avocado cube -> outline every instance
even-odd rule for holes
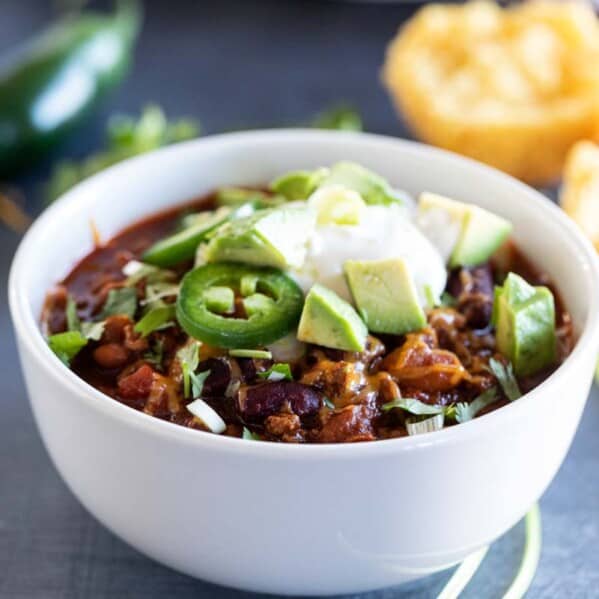
[[[486,262],[508,237],[512,230],[512,226],[510,222],[478,206],[461,202],[432,193],[423,193],[420,198],[417,219],[420,227],[423,231],[445,256],[449,255],[449,267],[474,266]],[[441,218],[437,219],[430,218],[432,213],[438,213]],[[438,247],[440,243],[449,247]],[[436,230],[442,225],[443,231]]]
[[[351,351],[363,351],[368,333],[367,327],[351,305],[332,291],[319,284],[315,284],[310,290],[306,298],[298,329],[298,340],[319,345],[330,348]]]
[[[306,207],[290,206],[283,206],[278,208],[260,211],[248,217],[227,223],[217,230],[203,251],[203,258],[208,262],[238,262],[284,269],[291,267],[301,267],[305,258],[307,242],[315,226],[316,217],[313,211]]]
[[[531,375],[554,363],[556,359],[555,309],[554,297],[547,287],[533,287],[518,275],[510,272],[503,286],[496,288],[492,321],[496,329],[497,349],[512,362],[515,373],[519,376]]]
[[[384,178],[356,163],[350,162],[339,162],[331,167],[329,175],[322,180],[320,184],[321,187],[336,184],[340,184],[359,193],[366,204],[380,204],[387,205],[395,203],[401,203],[401,201],[394,193],[388,182]]]
[[[349,260],[345,262],[344,269],[348,284],[355,304],[368,329],[373,332],[400,335],[423,328],[426,324],[426,318],[420,302],[412,275],[404,259],[398,258],[368,261]]]
[[[283,196],[288,200],[292,201],[297,200],[306,200],[319,185],[322,180],[328,175],[329,170],[325,168],[320,168],[313,171],[292,171],[283,175],[271,182],[270,189],[274,192]]]
[[[384,204],[403,203],[384,178],[356,163],[344,161],[334,164],[330,169],[320,168],[313,171],[295,171],[285,174],[271,183],[271,190],[284,196],[291,200],[306,200],[315,190],[334,185],[341,185],[358,193],[366,204]]]

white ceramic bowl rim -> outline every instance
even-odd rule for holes
[[[40,330],[38,319],[30,310],[23,272],[32,267],[30,258],[38,235],[48,223],[66,213],[79,199],[91,179],[76,186],[43,212],[24,237],[15,255],[9,277],[9,303],[15,330],[21,342],[26,344],[50,377],[55,378],[76,395],[111,417],[146,430],[148,434],[156,434],[203,448],[245,454],[251,453],[267,459],[318,459],[324,455],[345,459],[368,454],[372,456],[423,449],[427,447],[459,443],[461,439],[474,436],[483,437],[498,427],[508,426],[511,420],[517,417],[529,402],[541,401],[544,390],[560,377],[566,376],[582,353],[598,345],[599,331],[599,270],[596,253],[592,245],[581,233],[578,228],[560,209],[534,190],[503,173],[474,161],[443,150],[413,142],[380,135],[350,132],[278,129],[232,133],[210,136],[175,145],[119,163],[108,170],[126,170],[131,163],[145,160],[150,156],[178,152],[189,145],[216,144],[233,144],[237,141],[249,142],[253,138],[279,140],[287,138],[295,141],[326,142],[342,136],[348,140],[388,144],[392,147],[402,146],[402,151],[420,155],[435,156],[457,165],[467,163],[472,167],[485,171],[489,179],[501,180],[510,179],[513,186],[529,201],[537,204],[538,210],[559,223],[564,236],[575,245],[586,262],[580,275],[589,277],[588,314],[580,336],[572,352],[558,369],[546,380],[519,400],[474,420],[436,432],[413,436],[355,444],[305,444],[301,445],[269,442],[254,442],[191,429],[162,420],[131,408],[98,391],[62,364],[49,348]]]

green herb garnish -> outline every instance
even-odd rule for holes
[[[65,161],[58,164],[52,174],[47,190],[48,201],[52,201],[79,182],[104,169],[127,158],[176,142],[196,137],[199,133],[199,123],[191,119],[181,119],[169,122],[166,118],[162,109],[154,104],[144,108],[139,120],[126,116],[115,116],[109,120],[106,135],[105,150],[91,155],[82,161]]]
[[[242,438],[245,440],[260,441],[262,440],[260,436],[258,434],[251,431],[246,427],[244,427],[243,430]]]
[[[264,359],[272,359],[272,352],[264,350],[238,349],[231,349],[228,354],[233,357],[243,358]]]
[[[72,359],[78,354],[81,349],[87,345],[88,340],[80,331],[69,331],[52,335],[48,339],[48,344],[51,349],[66,366],[69,366]]]
[[[157,330],[165,328],[174,324],[175,312],[176,312],[174,304],[164,304],[150,309],[134,327],[135,332],[139,333],[144,337]]]
[[[192,397],[196,399],[202,396],[204,384],[211,372],[210,370],[209,370],[198,373],[193,372],[195,371],[190,371],[189,374],[191,382],[191,387]]]
[[[125,315],[132,319],[134,318],[137,307],[137,291],[133,288],[127,287],[123,287],[110,290],[101,313],[101,318],[104,319],[110,316],[119,315]]]
[[[411,414],[419,416],[424,415],[436,415],[445,413],[447,406],[428,404],[413,398],[398,398],[381,406],[382,411],[388,411],[395,408],[399,408],[410,413]]]
[[[325,396],[323,402],[324,400],[324,403],[328,408],[332,410],[336,409],[336,407],[329,397]]]
[[[78,315],[77,310],[76,302],[70,294],[67,298],[67,302],[65,311],[67,326],[68,331],[81,331],[81,322]]]
[[[446,291],[444,291],[441,295],[440,301],[440,305],[444,307],[454,307],[456,306],[458,302],[457,298],[453,296],[453,295]]]
[[[178,350],[176,356],[180,363],[182,371],[183,383],[183,393],[185,398],[190,397],[191,389],[191,373],[194,373],[199,363],[199,354],[200,342],[193,340]]]
[[[518,399],[522,396],[518,383],[514,374],[512,365],[509,361],[506,365],[498,360],[491,358],[489,362],[489,368],[496,378],[505,394],[510,401],[514,401]]]
[[[173,280],[177,277],[173,271],[149,264],[136,261],[130,261],[123,269],[123,273],[128,277],[125,281],[125,286],[130,287],[137,285],[140,281],[145,280],[146,286],[155,285],[163,285],[168,282],[173,286]]]
[[[152,344],[150,350],[144,354],[144,359],[158,368],[161,369],[164,356],[164,343],[162,339],[156,339]]]
[[[356,109],[345,103],[342,103],[331,107],[319,113],[310,121],[309,125],[314,128],[336,130],[363,131],[363,124],[361,116]]]
[[[452,415],[458,423],[462,423],[471,420],[481,411],[493,403],[498,399],[497,391],[495,387],[488,389],[481,394],[470,403],[462,402],[457,403],[452,409]]]
[[[152,304],[159,304],[161,300],[167,297],[173,297],[177,295],[179,290],[179,285],[167,282],[157,282],[155,283],[147,283],[145,290],[145,298],[139,302],[143,306],[157,307]]]
[[[269,381],[278,381],[285,380],[290,381],[294,379],[292,374],[290,365],[287,363],[276,363],[270,368],[264,372],[258,373],[258,377]]]
[[[105,326],[105,321],[101,321],[97,322],[82,322],[80,326],[80,331],[88,340],[99,341],[102,336],[104,332]]]
[[[67,303],[65,311],[68,331],[74,331],[82,333],[88,340],[98,341],[101,337],[104,331],[105,325],[105,321],[93,322],[82,322],[78,316],[76,304],[75,300],[69,295],[67,299]]]

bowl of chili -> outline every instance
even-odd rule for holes
[[[533,190],[492,169],[434,148],[378,136],[353,133],[293,130],[235,133],[182,144],[119,164],[81,184],[45,211],[26,235],[14,259],[9,285],[10,307],[31,404],[42,438],[59,472],[85,507],[114,533],[150,557],[187,574],[232,587],[272,593],[321,595],[369,590],[403,582],[449,567],[505,532],[540,497],[564,459],[584,407],[599,346],[599,273],[593,248],[559,210]],[[468,202],[512,222],[516,246],[547,276],[571,322],[572,347],[559,366],[523,396],[479,418],[426,434],[378,435],[375,442],[345,444],[346,439],[322,437],[311,443],[281,443],[274,433],[255,427],[256,405],[261,406],[260,384],[244,390],[249,434],[218,435],[159,415],[147,401],[138,406],[115,400],[112,383],[84,361],[76,373],[65,367],[48,345],[39,323],[47,292],[79,263],[77,319],[93,311],[98,289],[114,276],[114,262],[128,268],[122,279],[140,273],[134,259],[145,254],[156,268],[171,270],[180,292],[175,306],[166,301],[154,315],[138,313],[137,323],[110,321],[109,329],[134,348],[143,332],[177,318],[185,334],[222,346],[237,365],[269,358],[255,353],[298,324],[304,298],[300,285],[274,265],[239,265],[236,245],[214,240],[213,226],[238,226],[196,219],[173,240],[174,221],[150,216],[229,185],[259,189],[285,172],[320,167],[350,160],[383,175],[392,185],[415,195],[426,190]],[[303,417],[315,406],[325,409],[323,394],[306,395],[301,382],[286,380],[286,369],[267,363],[263,370],[279,394]],[[181,279],[177,264],[205,234],[212,252],[236,256],[234,265],[201,264]],[[188,391],[210,380],[218,388],[222,354],[191,356],[187,363],[212,360],[210,371],[194,367]],[[138,291],[134,282],[127,293],[106,289],[102,304],[120,302],[118,317]],[[243,325],[227,322],[226,313],[244,298],[253,297]],[[96,242],[88,230],[90,220],[108,252],[90,268]],[[169,394],[169,378],[152,369],[148,357],[145,372]],[[100,352],[106,370],[119,369],[117,350]],[[128,382],[128,388],[145,385],[143,372]],[[319,292],[314,305],[329,307],[326,293]],[[145,216],[143,229],[129,226]],[[330,352],[317,360],[337,361]],[[199,421],[211,422],[204,411]]]

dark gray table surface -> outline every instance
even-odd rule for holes
[[[156,0],[148,3],[146,24],[137,53],[136,67],[128,80],[56,156],[82,156],[99,145],[107,115],[117,110],[133,112],[149,101],[160,102],[172,116],[190,114],[201,119],[207,134],[242,125],[259,126],[300,122],[333,101],[350,100],[363,112],[367,130],[394,135],[405,135],[380,84],[378,73],[387,40],[414,8],[395,5],[368,5],[283,0],[192,2]],[[0,598],[35,598],[206,597],[243,599],[251,596],[197,581],[150,561],[103,529],[76,501],[52,467],[34,426],[18,364],[6,300],[6,275],[19,238],[0,226],[0,558]],[[594,390],[568,457],[542,500],[544,542],[541,564],[528,597],[599,597],[599,394]],[[499,598],[517,569],[524,535],[520,524],[495,544],[464,597]],[[45,0],[0,0],[0,52],[34,31],[52,15],[52,3]],[[373,599],[396,597],[434,597],[450,575],[446,571],[413,584],[361,596]],[[41,209],[39,186],[48,174],[50,159],[18,182],[27,192],[27,208],[34,214]]]

